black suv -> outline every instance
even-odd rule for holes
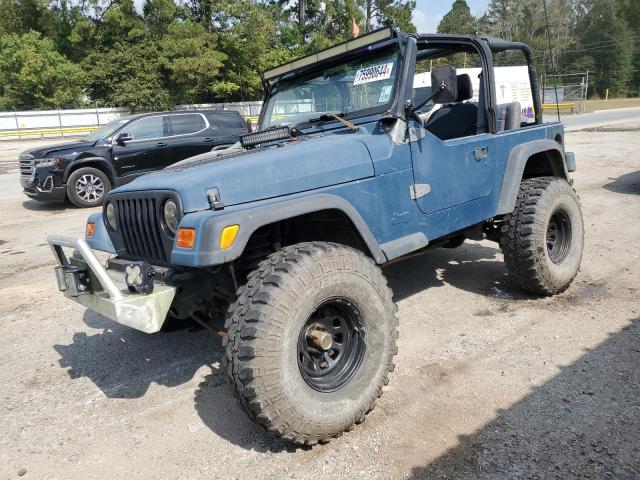
[[[226,147],[236,142],[239,136],[247,132],[247,124],[238,112],[229,110],[191,110],[150,113],[120,118],[100,128],[80,141],[27,150],[19,155],[21,182],[25,194],[31,198],[43,201],[63,202],[67,196],[73,204],[80,207],[91,207],[101,205],[104,198],[111,188],[124,184],[143,174],[166,167],[186,158],[212,150]]]

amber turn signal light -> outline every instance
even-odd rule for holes
[[[87,223],[86,230],[86,237],[93,237],[94,235],[95,227],[95,223]]]
[[[220,238],[220,248],[225,249],[230,248],[233,244],[237,236],[239,229],[239,225],[231,225],[225,227],[222,231]]]
[[[179,228],[177,232],[177,239],[176,246],[183,248],[193,248],[195,244],[196,234],[196,230],[192,228]]]

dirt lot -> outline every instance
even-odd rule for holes
[[[385,269],[399,304],[401,323],[397,368],[383,397],[364,423],[330,444],[309,449],[294,449],[255,428],[237,404],[220,368],[221,348],[219,339],[194,327],[150,336],[118,325],[63,299],[54,286],[53,261],[44,238],[49,233],[81,235],[88,211],[36,204],[21,197],[15,173],[0,175],[0,307],[2,326],[0,384],[0,478],[157,478],[318,478],[443,478],[484,479],[541,478],[640,478],[640,167],[640,131],[570,133],[566,141],[579,159],[575,185],[582,199],[587,230],[583,268],[570,290],[555,298],[537,299],[522,294],[505,273],[499,248],[491,242],[468,242],[458,250],[437,249],[423,256]]]

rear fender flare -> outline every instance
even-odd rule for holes
[[[545,152],[551,152],[550,159],[553,176],[568,179],[568,174],[565,162],[562,146],[554,140],[546,139],[541,139],[521,144],[513,148],[510,152],[504,174],[496,215],[506,214],[512,212],[515,207],[518,192],[528,160],[535,154]]]

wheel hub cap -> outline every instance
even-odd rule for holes
[[[365,351],[365,339],[364,320],[358,308],[350,301],[340,298],[335,298],[326,301],[319,305],[307,319],[300,332],[298,343],[297,354],[298,365],[305,382],[315,390],[323,392],[330,392],[338,390],[351,380],[361,365]]]
[[[569,252],[571,247],[572,228],[569,216],[564,210],[560,209],[554,212],[551,217],[547,228],[546,239],[547,252],[552,262],[559,264],[565,259]]]
[[[100,178],[91,174],[85,174],[78,179],[75,186],[76,194],[83,200],[89,202],[96,202],[104,195],[104,184]]]

